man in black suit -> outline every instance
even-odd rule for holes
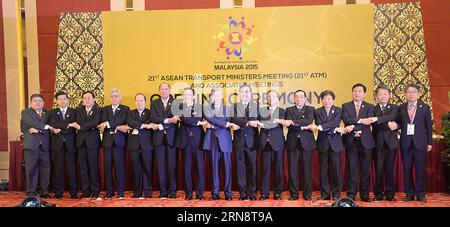
[[[158,129],[157,125],[151,122],[150,110],[146,108],[146,99],[145,94],[139,93],[135,95],[134,103],[135,101],[135,109],[127,112],[127,122],[130,132],[128,139],[127,148],[130,153],[130,155],[133,165],[133,198],[137,198],[142,199],[142,192],[144,192],[144,198],[151,198],[153,189],[152,184],[153,152],[152,135],[154,130]]]
[[[220,200],[219,191],[219,182],[220,184],[219,171],[220,161],[222,160],[223,164],[224,180],[224,188],[225,200],[232,200],[231,183],[232,185],[231,167],[232,139],[230,129],[237,130],[239,126],[231,122],[230,119],[231,112],[230,107],[223,104],[223,96],[222,89],[211,89],[211,105],[206,106],[204,109],[204,116],[206,121],[205,128],[207,128],[202,148],[205,150],[209,151],[211,174],[211,181],[212,185],[211,194],[211,200]]]
[[[372,156],[372,149],[375,147],[374,140],[370,126],[371,122],[369,118],[374,116],[374,110],[373,105],[363,101],[366,90],[365,85],[358,83],[352,86],[352,94],[353,100],[342,105],[343,112],[342,114],[342,118],[345,125],[344,145],[346,149],[347,175],[347,196],[355,200],[358,186],[358,172],[359,170],[360,193],[361,200],[367,202],[372,202],[369,197],[370,177],[370,171]]]
[[[259,147],[262,152],[262,160],[261,193],[260,200],[266,200],[269,198],[271,178],[270,179],[272,168],[274,175],[274,183],[273,187],[274,197],[275,200],[281,200],[281,196],[284,186],[283,178],[284,174],[284,159],[285,139],[283,131],[283,124],[286,114],[285,109],[278,107],[279,99],[279,94],[274,90],[269,90],[267,93],[267,100],[268,106],[260,108],[259,119],[260,123],[257,124],[260,126],[259,143]]]
[[[190,87],[186,87],[183,92],[183,103],[178,100],[174,101],[177,112],[173,114],[180,116],[180,120],[181,120],[176,139],[176,143],[178,148],[182,149],[184,157],[184,173],[186,200],[192,200],[193,189],[192,178],[192,169],[194,164],[197,176],[196,187],[196,200],[204,200],[204,152],[201,148],[201,144],[203,140],[204,134],[202,126],[206,124],[206,122],[202,120],[202,113],[203,109],[201,104],[195,103],[195,91]]]
[[[334,106],[335,95],[333,91],[327,90],[321,92],[320,96],[323,106],[315,110],[315,123],[318,131],[317,144],[319,152],[320,174],[320,184],[321,198],[318,200],[330,200],[332,195],[334,200],[339,200],[342,189],[341,152],[343,148],[342,135],[344,132],[344,128],[340,128],[342,110],[340,107]],[[332,180],[331,187],[330,185],[329,180],[330,176]],[[331,177],[329,171],[329,165],[331,168]]]
[[[396,150],[399,146],[399,142],[397,134],[397,126],[396,122],[398,115],[398,106],[393,104],[389,103],[390,92],[388,87],[384,85],[379,85],[375,91],[378,103],[374,108],[375,117],[370,118],[372,123],[373,132],[375,140],[375,164],[376,168],[375,183],[375,188],[374,192],[375,196],[375,200],[380,201],[383,199],[383,191],[386,200],[391,201],[395,200],[394,195],[394,163],[396,156]]]
[[[169,195],[169,198],[176,198],[176,155],[177,153],[175,147],[175,134],[178,123],[180,119],[179,116],[173,116],[171,109],[173,100],[173,98],[170,94],[170,85],[166,83],[160,83],[159,90],[161,97],[151,102],[150,112],[152,120],[154,123],[158,124],[159,128],[153,132],[153,142],[155,155],[157,163],[158,174],[160,186],[160,199],[166,199]]]
[[[77,183],[76,160],[75,133],[75,129],[68,125],[75,121],[75,109],[69,107],[69,102],[67,94],[62,91],[60,91],[55,94],[55,98],[58,105],[58,108],[53,109],[50,113],[50,117],[49,124],[54,128],[53,133],[51,136],[51,147],[53,163],[53,171],[55,195],[56,198],[62,198],[64,191],[65,173],[64,169],[66,168],[68,176],[69,190],[72,199],[77,199],[77,190],[78,192]]]
[[[119,89],[112,89],[110,95],[111,105],[108,105],[102,108],[101,113],[101,123],[97,127],[103,132],[102,143],[104,163],[104,173],[106,188],[106,194],[105,199],[111,199],[114,195],[113,172],[113,165],[114,165],[118,195],[118,199],[123,199],[125,190],[125,168],[124,164],[125,160],[125,149],[127,137],[128,127],[126,124],[127,113],[131,109],[127,106],[120,104],[121,96]]]
[[[23,147],[26,172],[26,190],[28,196],[35,196],[37,192],[38,181],[41,189],[40,195],[43,199],[49,197],[48,189],[50,174],[50,160],[49,156],[50,140],[50,130],[53,130],[52,126],[48,125],[49,115],[44,108],[44,101],[42,95],[38,94],[33,94],[30,98],[30,108],[22,110],[21,115],[21,122],[20,120],[21,131],[24,135],[24,143]]]
[[[233,148],[236,153],[236,159],[238,186],[240,195],[239,200],[256,200],[256,168],[257,150],[258,122],[259,124],[258,117],[259,107],[257,103],[252,101],[251,98],[252,93],[250,85],[244,83],[239,90],[240,102],[235,103],[232,107],[233,109],[233,115],[231,119],[231,122],[240,126],[239,130],[234,131]]]
[[[303,186],[303,198],[306,200],[311,200],[312,192],[312,153],[316,146],[316,145],[313,133],[314,107],[305,105],[306,101],[306,92],[302,90],[297,90],[294,94],[294,99],[295,105],[286,109],[286,119],[283,124],[288,128],[288,132],[286,144],[288,150],[289,168],[289,182],[290,196],[289,200],[298,200],[299,196],[299,181],[298,164],[301,163],[303,176],[302,180]]]
[[[417,84],[409,84],[406,88],[406,94],[407,102],[403,104],[399,107],[400,111],[399,115],[400,119],[400,128],[401,132],[400,143],[401,153],[404,171],[404,187],[406,196],[403,200],[407,202],[413,200],[415,195],[418,201],[426,202],[425,193],[425,166],[428,152],[432,151],[432,124],[430,106],[419,100],[418,101],[420,88]],[[413,182],[413,164],[415,168],[415,188]]]
[[[78,155],[80,170],[81,185],[83,191],[82,198],[86,198],[92,196],[92,199],[97,199],[99,196],[100,187],[99,186],[99,153],[100,137],[99,130],[97,127],[101,119],[101,111],[99,106],[95,104],[94,95],[91,91],[85,91],[82,96],[83,98],[82,105],[76,109],[76,122],[69,124],[69,125],[77,130],[76,140],[76,144],[78,151]]]

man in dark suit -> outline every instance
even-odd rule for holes
[[[111,105],[108,105],[102,108],[101,113],[101,123],[97,127],[103,132],[102,143],[104,163],[104,173],[106,188],[106,194],[105,199],[111,199],[114,195],[113,172],[113,165],[114,165],[118,195],[118,199],[123,199],[125,190],[125,168],[124,164],[125,160],[125,149],[127,137],[128,127],[126,124],[127,113],[131,109],[127,106],[120,104],[121,96],[119,89],[112,89],[110,95]]]
[[[175,133],[179,120],[179,116],[173,116],[171,109],[173,100],[173,98],[170,94],[170,86],[166,83],[161,83],[159,87],[159,91],[161,97],[151,102],[150,112],[153,123],[159,124],[159,128],[153,132],[153,142],[155,155],[157,163],[158,174],[160,185],[160,199],[166,199],[169,195],[169,198],[176,198],[176,159],[175,138]]]
[[[317,144],[319,152],[320,174],[320,184],[321,198],[318,200],[330,200],[332,195],[334,200],[339,200],[342,189],[341,152],[343,148],[342,135],[344,132],[344,128],[340,128],[342,109],[339,107],[334,106],[335,95],[333,91],[327,90],[321,92],[320,96],[323,106],[315,110],[315,123],[317,126],[318,133],[317,140]],[[329,173],[329,165],[331,168],[332,177]],[[332,179],[331,187],[329,181],[330,176]]]
[[[183,103],[178,100],[174,101],[177,113],[174,114],[180,116],[180,120],[181,120],[176,139],[176,143],[178,148],[182,149],[184,157],[184,173],[186,200],[192,200],[193,197],[192,170],[194,164],[197,173],[196,190],[196,200],[204,200],[204,190],[204,152],[201,148],[201,143],[203,140],[204,132],[202,126],[206,124],[206,122],[202,120],[202,113],[203,109],[201,104],[195,103],[195,91],[190,87],[186,87],[183,92]]]
[[[432,124],[430,106],[419,100],[418,101],[420,88],[417,84],[409,84],[406,88],[406,94],[407,102],[403,104],[399,107],[400,111],[399,115],[400,119],[400,126],[401,132],[400,143],[401,153],[404,171],[404,187],[406,195],[404,199],[406,202],[414,200],[414,194],[418,201],[426,202],[425,193],[425,166],[428,152],[432,151]],[[415,187],[413,181],[413,164],[415,168]]]
[[[240,102],[235,103],[232,107],[233,109],[233,115],[230,122],[237,124],[241,129],[234,131],[233,147],[236,153],[236,157],[237,175],[239,191],[240,195],[239,200],[256,200],[256,168],[257,150],[258,122],[259,124],[258,117],[259,107],[257,103],[252,101],[251,98],[252,93],[250,85],[244,83],[239,90]]]
[[[223,104],[223,96],[221,88],[211,90],[211,97],[212,101],[211,105],[204,108],[204,113],[205,119],[208,123],[204,126],[207,128],[202,149],[209,151],[211,172],[212,180],[211,178],[212,185],[211,200],[220,200],[219,191],[219,171],[220,161],[223,160],[223,168],[225,185],[224,190],[226,200],[232,200],[231,183],[232,185],[231,166],[232,142],[230,128],[237,130],[239,126],[230,122],[231,111],[229,107]]]
[[[375,140],[375,163],[376,169],[375,188],[374,192],[375,196],[375,200],[379,201],[383,199],[383,191],[386,200],[391,201],[395,200],[394,195],[394,163],[396,156],[396,150],[399,146],[399,142],[397,134],[397,126],[396,122],[398,115],[398,106],[389,103],[390,92],[388,87],[384,85],[379,85],[375,91],[378,104],[375,106],[374,111],[375,117],[370,118],[372,123],[373,132]]]
[[[359,170],[360,194],[361,200],[367,202],[372,202],[369,197],[370,175],[370,171],[372,156],[372,149],[375,147],[374,140],[370,126],[371,122],[369,118],[374,116],[374,106],[362,100],[366,92],[366,87],[362,84],[358,83],[352,86],[352,93],[353,101],[342,104],[342,118],[345,125],[344,145],[346,149],[347,175],[347,196],[355,200],[358,186],[358,172]]]
[[[260,108],[259,119],[260,123],[257,124],[260,126],[259,143],[259,147],[262,152],[262,165],[261,188],[261,195],[260,200],[266,200],[269,198],[271,178],[270,179],[272,168],[274,175],[274,183],[273,187],[274,197],[275,200],[281,200],[281,196],[284,186],[283,178],[284,174],[284,147],[285,139],[283,131],[283,124],[286,114],[285,109],[278,107],[279,95],[275,90],[269,90],[267,93],[267,100],[268,106]]]
[[[50,140],[50,130],[53,130],[52,126],[48,125],[49,115],[44,108],[44,101],[42,95],[38,94],[33,94],[30,98],[30,108],[22,110],[20,123],[21,127],[21,131],[24,135],[24,144],[23,144],[26,173],[26,190],[28,196],[35,196],[37,192],[38,181],[41,189],[40,195],[43,199],[49,197],[48,189],[50,174],[50,160],[49,156]]]
[[[77,183],[76,160],[75,133],[75,129],[68,125],[75,121],[75,109],[69,107],[69,102],[67,94],[62,91],[60,91],[55,94],[55,98],[58,105],[58,108],[53,109],[50,113],[50,117],[49,124],[54,128],[53,133],[51,136],[51,147],[53,163],[53,171],[55,195],[56,198],[62,198],[64,191],[65,173],[64,169],[66,168],[68,176],[69,190],[72,199],[77,199],[77,190],[78,192]]]
[[[153,151],[152,138],[153,130],[159,129],[157,125],[151,122],[150,110],[146,108],[146,99],[145,94],[139,93],[135,95],[134,103],[135,101],[135,109],[127,112],[127,122],[130,132],[128,138],[127,149],[130,153],[130,155],[133,165],[133,198],[137,198],[142,199],[142,192],[144,192],[144,198],[151,198],[153,189],[152,185]]]
[[[82,197],[85,198],[92,196],[92,200],[99,198],[99,193],[100,189],[99,184],[99,153],[100,137],[99,130],[97,127],[101,119],[101,111],[99,106],[95,104],[94,95],[91,91],[85,91],[82,96],[83,98],[82,105],[76,109],[76,122],[69,124],[73,128],[77,129],[76,144],[78,151],[78,155],[80,170],[81,185],[83,192]]]
[[[294,99],[295,105],[286,109],[286,119],[283,124],[288,128],[288,132],[286,144],[288,150],[289,168],[289,182],[290,196],[289,200],[298,200],[299,196],[299,181],[298,164],[301,162],[303,177],[302,175],[303,191],[303,198],[306,200],[311,200],[312,192],[312,153],[316,146],[314,136],[312,130],[314,118],[314,107],[305,105],[306,101],[306,92],[302,90],[297,90],[294,94]]]

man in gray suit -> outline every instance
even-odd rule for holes
[[[30,107],[21,111],[21,131],[24,135],[24,143],[23,147],[24,151],[24,156],[26,171],[26,188],[28,196],[35,196],[37,192],[38,181],[41,190],[40,195],[41,198],[46,198],[49,196],[48,191],[50,176],[50,162],[49,153],[50,137],[49,139],[50,131],[54,129],[47,124],[49,119],[49,114],[44,108],[44,101],[42,95],[38,94],[33,94],[30,98]]]

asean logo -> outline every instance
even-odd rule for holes
[[[221,31],[216,35],[212,37],[218,40],[218,45],[217,52],[223,51],[226,55],[226,59],[229,59],[233,57],[237,58],[242,61],[242,55],[246,53],[251,51],[251,46],[257,39],[252,34],[255,25],[247,26],[243,16],[239,22],[229,16],[229,23],[220,25]]]

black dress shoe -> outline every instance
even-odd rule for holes
[[[379,196],[375,196],[375,201],[382,201],[383,200],[383,196],[381,195],[377,195]]]
[[[373,200],[368,197],[361,197],[361,201],[366,202],[372,202]]]
[[[142,193],[134,192],[133,193],[132,199],[133,198],[140,198],[142,195]]]
[[[304,197],[304,200],[307,201],[311,201],[312,199],[312,198],[308,196],[309,197]]]
[[[407,196],[402,200],[405,202],[409,202],[414,200],[414,196]]]
[[[226,195],[225,198],[225,200],[230,201],[232,200],[232,196],[230,195]]]
[[[427,198],[426,200],[425,196],[417,196],[417,201],[423,202],[427,202]]]
[[[28,193],[25,195],[30,196],[36,196],[36,193]]]
[[[56,194],[55,193],[55,198],[58,199],[63,198],[63,194],[58,194],[60,193]]]
[[[160,194],[159,198],[163,199],[167,199],[168,196],[167,193],[163,193],[161,194]]]
[[[246,200],[249,198],[244,194],[240,194],[240,196],[238,200]]]
[[[275,200],[282,200],[281,195],[279,194],[275,194],[274,197]]]
[[[170,193],[169,194],[169,198],[174,198],[174,200],[177,196],[176,192],[172,192]]]
[[[250,196],[250,200],[253,201],[257,200],[256,196],[255,195],[251,195],[253,196]]]
[[[91,193],[83,193],[81,196],[81,198],[87,198],[91,197]]]
[[[387,201],[396,201],[395,197],[392,195],[387,195],[386,198]]]
[[[113,198],[114,194],[106,194],[106,197],[105,195],[104,199],[109,200],[111,200]]]
[[[265,200],[269,199],[268,196],[269,195],[261,195],[259,200]]]
[[[43,193],[45,194],[40,194],[40,198],[49,198],[49,194],[47,193]]]
[[[289,200],[294,201],[292,200],[297,200],[300,198],[297,196],[291,195],[289,198]]]
[[[198,194],[196,196],[196,200],[204,200],[204,197],[202,195]]]
[[[331,200],[331,196],[322,196],[317,200]]]
[[[220,200],[220,199],[219,195],[212,195],[210,199],[211,200]]]
[[[92,193],[91,199],[94,200],[95,200],[99,198],[99,194],[95,193],[93,195]]]
[[[144,193],[144,198],[152,198],[152,193]]]
[[[71,194],[71,199],[78,199],[78,198],[77,194]]]
[[[123,193],[119,193],[117,197],[119,199],[124,199],[125,197]]]
[[[186,195],[185,198],[185,200],[192,200],[193,199],[192,195]]]

